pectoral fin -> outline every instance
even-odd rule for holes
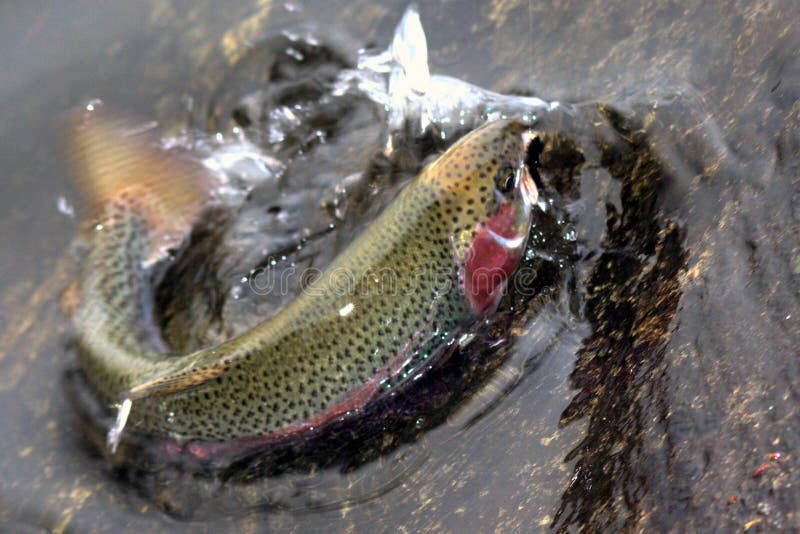
[[[226,358],[206,364],[198,365],[196,360],[180,370],[173,372],[167,372],[142,382],[121,393],[119,397],[118,411],[116,421],[110,428],[107,435],[107,445],[112,454],[115,453],[133,405],[133,401],[149,397],[156,397],[182,391],[188,391],[222,375],[230,369],[233,359]]]
[[[230,369],[230,362],[222,361],[211,364],[195,367],[190,367],[183,370],[158,376],[134,386],[120,395],[121,399],[135,400],[147,397],[160,396],[194,388],[208,381],[221,376]]]

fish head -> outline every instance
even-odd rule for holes
[[[425,175],[435,190],[437,218],[442,220],[453,248],[453,257],[459,272],[459,283],[473,313],[478,316],[493,312],[505,291],[509,277],[520,261],[530,228],[533,208],[538,199],[538,192],[529,165],[535,163],[542,148],[541,137],[519,121],[510,120],[489,123],[462,138],[435,163]]]

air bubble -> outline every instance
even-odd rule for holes
[[[239,300],[243,295],[243,286],[237,285],[233,287],[232,287],[230,291],[230,295],[233,300]]]

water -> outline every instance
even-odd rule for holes
[[[210,134],[192,128],[162,142],[166,149],[187,151],[213,171],[220,182],[209,221],[197,228],[186,251],[168,266],[156,298],[167,343],[186,352],[239,334],[277,311],[302,291],[310,273],[319,273],[395,197],[404,184],[462,134],[488,121],[515,115],[533,123],[537,114],[561,109],[540,99],[497,94],[463,82],[435,75],[409,85],[405,74],[425,71],[425,37],[416,12],[410,9],[396,30],[389,61],[375,65],[379,55],[361,51],[357,68],[351,68],[313,34],[298,36],[288,33],[253,46],[248,54],[267,55],[259,46],[272,48],[272,87],[243,95],[231,111],[231,127]],[[207,519],[257,508],[302,511],[337,508],[367,501],[391,491],[427,463],[428,449],[437,450],[481,425],[549,352],[563,343],[575,345],[582,329],[580,317],[572,313],[561,286],[575,256],[574,236],[566,239],[568,218],[542,182],[543,193],[524,264],[498,315],[466,332],[446,365],[416,377],[412,388],[374,406],[354,421],[342,421],[315,436],[233,459],[220,456],[203,460],[167,458],[157,444],[123,444],[123,453],[110,459],[124,471],[129,483],[151,498],[157,493],[162,509],[183,519]],[[125,420],[94,405],[78,374],[70,372],[67,383],[75,403],[85,408],[90,434],[101,450],[106,429],[113,425],[113,451]],[[466,98],[448,102],[444,92],[466,94]],[[571,361],[560,361],[563,374]],[[529,338],[517,348],[517,338]],[[405,41],[410,34],[419,42]]]
[[[159,120],[169,139],[180,139],[181,132],[223,132],[223,149],[249,108],[279,109],[274,103],[298,93],[292,84],[305,75],[329,78],[357,61],[356,49],[370,42],[384,48],[405,6],[239,7],[224,10],[156,3],[149,9],[117,6],[85,13],[14,12],[28,33],[6,31],[18,75],[0,84],[7,106],[1,146],[10,175],[3,219],[4,266],[3,388],[9,430],[4,437],[2,520],[16,527],[183,530],[160,511],[204,520],[197,525],[212,530],[357,528],[464,530],[647,526],[663,529],[679,521],[690,527],[740,528],[749,522],[769,528],[796,528],[797,344],[797,149],[797,32],[776,30],[796,17],[796,5],[776,3],[739,15],[708,3],[675,11],[624,5],[552,7],[528,3],[422,9],[433,73],[446,73],[498,91],[530,93],[564,105],[539,115],[539,124],[548,134],[541,175],[544,209],[537,216],[528,256],[542,285],[536,299],[513,295],[505,304],[512,320],[488,328],[463,350],[470,372],[454,366],[440,372],[462,386],[446,406],[427,411],[414,402],[361,431],[362,441],[289,461],[262,487],[240,474],[224,485],[167,470],[108,469],[84,442],[62,388],[53,388],[67,366],[56,299],[74,267],[69,258],[58,261],[71,237],[71,220],[58,211],[59,197],[71,198],[43,133],[63,109],[97,96]],[[188,347],[224,338],[281,307],[287,297],[250,291],[251,270],[325,264],[440,145],[428,135],[388,164],[375,155],[388,146],[369,101],[352,97],[342,108],[315,101],[297,123],[285,110],[273,117],[295,133],[253,139],[258,151],[288,166],[271,170],[278,178],[253,181],[259,161],[243,161],[227,201],[241,202],[240,190],[255,187],[240,209],[209,228],[205,245],[173,269],[160,299],[170,319],[164,328],[175,346]],[[306,38],[290,42],[277,29],[293,24],[293,35],[313,36],[324,53],[315,58]],[[753,42],[734,53],[730,36],[751,35]],[[43,35],[64,37],[75,46],[53,47]],[[71,27],[93,30],[94,38],[69,37]],[[212,138],[197,135],[208,155],[218,149]],[[264,87],[265,73],[284,82]],[[771,467],[755,478],[752,471],[763,462]],[[294,63],[299,56],[311,66],[306,73]],[[206,292],[190,285],[198,278],[206,281]],[[330,128],[323,140],[315,133],[320,124]]]

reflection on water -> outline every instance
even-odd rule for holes
[[[611,3],[603,9],[559,8],[514,2],[452,16],[423,9],[432,64],[471,65],[472,80],[491,80],[494,89],[542,84],[563,101],[555,107],[537,99],[511,101],[533,109],[547,142],[541,158],[541,207],[536,216],[525,261],[537,274],[535,296],[509,293],[496,317],[408,395],[372,411],[358,427],[342,425],[326,436],[198,476],[141,452],[134,463],[108,469],[94,447],[86,447],[61,389],[52,386],[65,367],[62,320],[54,301],[75,268],[69,256],[56,265],[23,254],[0,274],[5,286],[1,393],[10,421],[1,464],[0,520],[6,524],[108,531],[121,524],[147,530],[183,530],[155,509],[183,518],[203,519],[212,530],[272,529],[323,530],[329,525],[440,530],[651,527],[665,529],[679,522],[698,528],[796,528],[797,366],[797,224],[795,167],[798,143],[796,99],[796,34],[778,31],[781,20],[796,20],[796,8],[775,1],[744,18],[718,12],[712,3],[677,14],[662,6],[637,12],[635,25],[626,23],[631,5]],[[41,141],[33,125],[54,120],[35,111],[40,101],[59,111],[93,96],[158,115],[172,142],[188,148],[229,179],[219,211],[196,231],[187,253],[166,271],[157,302],[165,334],[175,347],[185,349],[213,343],[246,329],[290,301],[301,281],[282,294],[251,291],[252,276],[260,271],[326,265],[429,159],[485,117],[486,108],[448,122],[436,121],[454,109],[426,107],[417,93],[388,110],[374,104],[392,71],[380,53],[405,4],[394,5],[393,15],[345,7],[337,20],[353,18],[367,34],[347,37],[311,22],[330,13],[247,6],[213,16],[220,26],[237,27],[247,35],[227,34],[218,41],[247,43],[216,59],[199,37],[188,49],[204,70],[158,68],[179,45],[162,30],[187,6],[157,2],[153,13],[125,12],[156,26],[148,38],[159,45],[120,57],[111,37],[104,61],[86,60],[48,85],[79,87],[58,96],[14,96],[16,132],[0,144],[3,161],[27,174],[10,180],[10,197],[30,198],[38,173],[16,156]],[[2,221],[6,232],[57,236],[52,255],[70,238],[55,205],[70,192],[39,183],[25,218],[13,205]],[[120,85],[116,61],[149,73],[145,87]],[[10,284],[34,265],[52,272],[43,283]],[[25,12],[37,48],[35,27],[50,28],[46,19]],[[419,119],[385,130],[388,116]],[[352,78],[359,64],[387,71]],[[97,71],[91,89],[72,78]],[[754,44],[734,43],[725,38],[747,34]],[[464,31],[475,20],[482,36]],[[454,94],[470,96],[469,86],[460,85]],[[369,41],[383,46],[357,54]],[[191,18],[196,32],[210,28]],[[536,27],[529,41],[519,31]],[[0,88],[19,87],[25,76]],[[457,41],[465,52],[444,47]]]

